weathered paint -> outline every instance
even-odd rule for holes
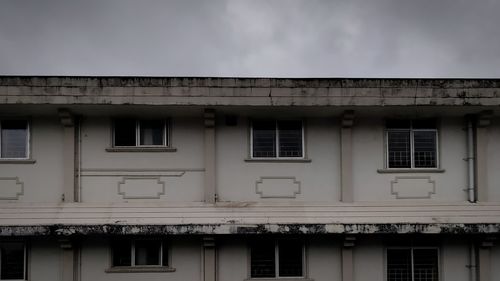
[[[110,224],[106,225],[45,225],[23,226],[0,226],[0,236],[70,236],[93,235],[196,235],[219,234],[282,234],[291,235],[314,234],[500,234],[500,224],[269,224],[247,225],[199,224],[175,225],[129,225]]]

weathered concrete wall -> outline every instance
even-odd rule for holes
[[[489,201],[493,201],[500,202],[500,174],[498,171],[498,167],[500,167],[500,118],[494,118],[491,123],[486,129],[488,133],[487,148],[487,167],[489,168],[487,172],[487,183],[486,196]]]
[[[318,105],[350,106],[355,105],[365,106],[372,105],[380,106],[395,105],[446,105],[457,106],[484,105],[495,106],[500,103],[500,80],[494,79],[327,79],[284,79],[262,78],[172,78],[130,77],[34,77],[2,76],[0,80],[0,96],[2,103],[9,104],[21,103],[26,104],[139,104],[204,105],[275,105],[292,106],[303,105],[307,106]]]
[[[225,126],[223,122],[219,122],[220,126],[217,129],[216,165],[217,169],[217,192],[219,201],[278,201],[282,202],[291,201],[327,201],[334,202],[339,200],[340,191],[339,142],[339,133],[338,122],[333,118],[314,118],[304,119],[305,141],[305,156],[311,162],[291,161],[274,162],[270,161],[250,161],[250,118],[261,118],[265,116],[256,115],[240,117],[237,126]],[[276,118],[297,118],[301,120],[301,116],[294,116],[290,114],[286,116],[272,116]],[[269,184],[279,185],[278,189],[268,190]]]
[[[385,167],[385,122],[383,118],[374,116],[373,118],[363,118],[356,120],[356,124],[353,128],[353,175],[354,201],[443,201],[462,202],[467,200],[467,194],[465,190],[467,186],[467,164],[464,160],[466,156],[466,136],[463,129],[465,120],[460,117],[443,117],[440,121],[440,125],[438,129],[439,167],[436,171],[420,172],[405,171],[407,172],[382,171]],[[391,117],[390,112],[386,117]]]
[[[48,240],[44,238],[40,239],[35,238],[30,241],[28,248],[28,262],[27,266],[28,270],[28,276],[27,280],[38,281],[62,281],[62,250],[56,240]]]
[[[12,161],[16,164],[4,163],[0,163],[0,202],[61,202],[63,193],[63,152],[61,148],[63,141],[63,128],[56,117],[47,117],[31,116],[30,121],[31,132],[30,136],[31,156],[32,162],[28,161]]]
[[[112,117],[93,117],[85,118],[82,123],[82,175],[81,198],[82,202],[169,201],[185,202],[190,201],[203,201],[203,176],[204,172],[203,155],[203,126],[201,118],[168,116],[168,112],[154,111],[151,113],[160,118],[170,118],[171,132],[171,147],[178,149],[173,152],[148,152],[147,150],[135,152],[110,152],[105,149],[112,147]],[[138,118],[147,118],[142,115]]]

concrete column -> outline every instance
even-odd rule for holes
[[[74,246],[72,242],[68,240],[61,240],[59,241],[62,251],[62,281],[73,281],[77,280],[76,267],[76,251]]]
[[[75,202],[76,185],[75,178],[75,124],[73,115],[66,109],[59,109],[59,115],[60,121],[64,128],[63,150],[64,164],[64,172],[63,181],[64,185],[63,202]]]
[[[215,242],[213,237],[205,237],[203,240],[203,281],[217,281],[217,272],[216,251]]]
[[[211,109],[205,109],[204,116],[204,123],[205,127],[204,138],[204,159],[205,169],[204,184],[205,194],[204,198],[207,203],[216,203],[216,190],[215,151],[215,110]]]
[[[494,281],[491,277],[490,260],[490,250],[493,245],[493,241],[489,240],[485,240],[480,243],[478,256],[478,260],[479,276],[478,281]]]
[[[488,187],[488,181],[487,177],[488,169],[488,150],[488,128],[491,122],[492,111],[484,111],[479,114],[477,118],[476,127],[476,138],[475,142],[476,156],[476,176],[477,198],[478,201],[488,201],[488,195],[487,191]]]
[[[343,114],[341,121],[341,187],[341,201],[346,202],[353,202],[353,190],[352,179],[353,175],[352,170],[353,170],[352,163],[352,128],[354,121],[354,111],[350,110],[346,110]]]
[[[342,281],[354,281],[354,273],[353,248],[355,244],[355,237],[351,236],[346,236],[344,240],[341,251],[341,263]]]

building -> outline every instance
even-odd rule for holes
[[[500,79],[305,79],[215,78],[103,77],[31,77],[1,76],[0,84],[0,280],[64,281],[165,280],[201,281],[275,280],[356,281],[495,281],[500,277],[500,247],[497,243],[500,225]]]

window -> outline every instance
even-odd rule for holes
[[[112,267],[163,267],[168,266],[168,250],[164,241],[158,240],[131,240],[119,241],[112,242]]]
[[[439,281],[438,255],[438,248],[395,248],[393,249],[387,249],[387,281]]]
[[[167,121],[163,120],[146,120],[124,119],[118,119],[114,121],[113,140],[113,145],[116,147],[148,147],[169,146]]]
[[[303,122],[299,120],[284,120],[280,121],[272,120],[256,120],[252,122],[251,136],[252,150],[252,158],[304,158],[303,151]]]
[[[29,145],[29,125],[28,121],[24,120],[0,120],[0,154],[2,159],[25,159],[29,157],[28,149]]]
[[[24,242],[0,242],[0,280],[26,280],[26,250]]]
[[[437,141],[438,136],[437,133],[436,123],[434,119],[423,119],[419,120],[388,120],[386,125],[387,157],[387,168],[438,168]]]
[[[250,256],[251,278],[267,278],[290,277],[304,277],[304,245],[301,241],[294,239],[289,239],[287,240],[260,240],[253,243],[250,248]]]

